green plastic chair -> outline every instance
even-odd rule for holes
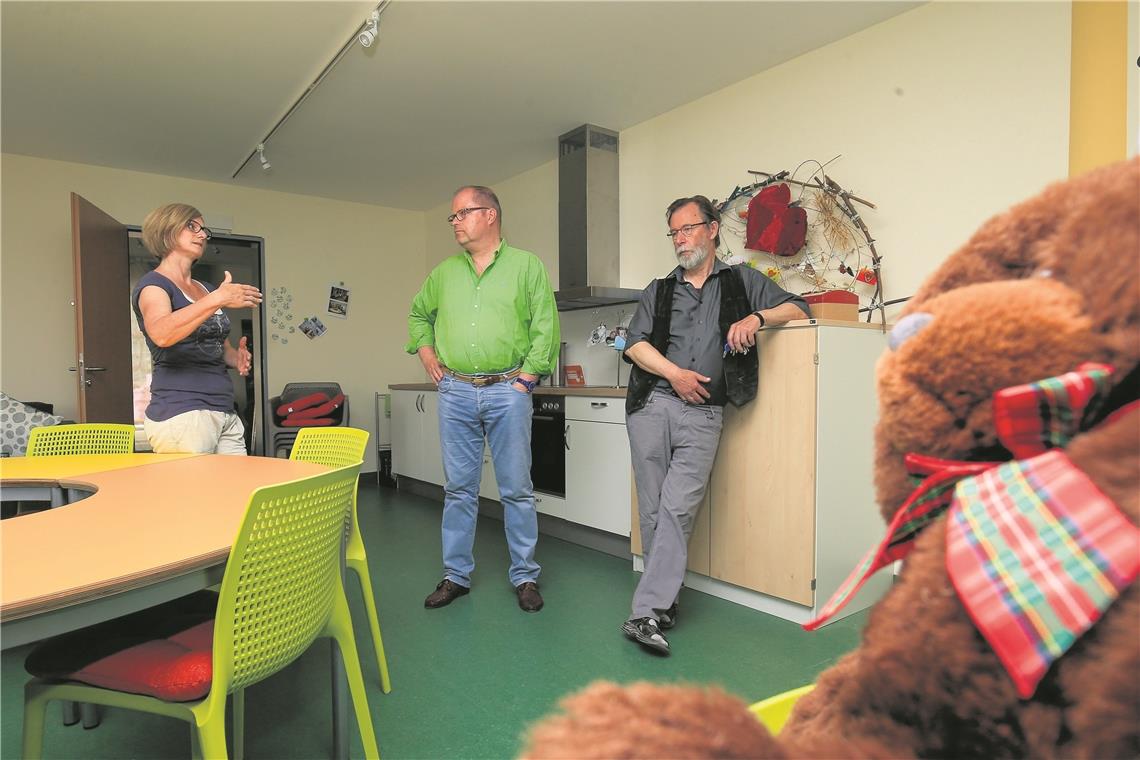
[[[805,686],[790,690],[755,703],[749,707],[750,712],[774,735],[778,734],[782,729],[790,715],[795,704],[800,698],[814,689],[814,683]]]
[[[73,700],[138,710],[183,720],[192,724],[192,750],[194,757],[226,758],[225,707],[228,693],[234,693],[235,708],[234,745],[242,743],[243,689],[283,669],[305,652],[317,637],[334,638],[342,653],[365,756],[378,759],[379,754],[341,576],[341,553],[344,525],[357,489],[359,464],[298,480],[255,490],[230,555],[220,589],[213,633],[211,688],[204,698],[196,702],[174,702],[71,682],[57,683],[34,678],[26,685],[22,758],[42,758],[45,707],[49,700]]]
[[[135,429],[132,425],[111,423],[82,423],[74,424],[43,426],[30,430],[26,457],[98,454],[111,454],[132,453],[134,449]]]
[[[134,452],[135,429],[132,425],[112,423],[80,423],[43,426],[30,430],[26,456],[31,457],[96,454],[118,454]],[[82,720],[85,728],[93,728],[99,725],[99,717],[93,708],[85,705],[82,709]],[[71,725],[79,721],[79,707],[73,704],[66,704],[63,709],[65,725]],[[63,489],[53,489],[50,501],[52,508],[61,506],[67,501]]]
[[[291,452],[290,459],[338,467],[362,462],[369,436],[368,431],[347,427],[300,428]],[[358,525],[356,495],[354,491],[351,515],[346,527],[347,542],[345,552],[346,566],[355,572],[360,582],[379,669],[383,693],[390,693],[391,689],[389,673],[380,630],[365,548]]]

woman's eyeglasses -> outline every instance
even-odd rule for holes
[[[195,220],[191,220],[187,222],[186,226],[193,234],[197,234],[204,231],[206,239],[210,239],[212,236],[211,230]]]

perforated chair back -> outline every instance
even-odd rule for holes
[[[28,457],[97,454],[111,454],[132,453],[134,449],[135,429],[132,425],[109,423],[81,423],[38,427],[31,430],[26,454]]]
[[[315,463],[333,467],[340,467],[362,462],[369,437],[368,431],[347,427],[329,427],[325,428],[303,428],[299,430],[290,455],[290,459]]]
[[[350,464],[362,462],[369,438],[368,431],[346,427],[324,427],[320,428],[303,428],[298,431],[290,456],[294,460],[307,461],[333,467],[340,467]],[[347,568],[356,573],[360,582],[380,675],[382,692],[387,693],[391,691],[390,677],[380,629],[367,556],[358,521],[356,496],[354,491],[352,508],[345,526],[346,541],[345,556]]]
[[[808,684],[773,696],[751,705],[749,709],[758,720],[765,725],[773,735],[778,734],[786,723],[797,701],[815,688],[815,684]]]
[[[214,633],[212,695],[243,688],[279,671],[305,651],[329,623],[340,588],[340,549],[344,524],[357,486],[359,463],[316,476],[255,490],[221,583]]]

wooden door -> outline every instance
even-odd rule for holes
[[[76,325],[76,371],[79,421],[133,424],[131,340],[130,335],[129,264],[127,231],[126,227],[79,195],[71,193],[71,203]]]

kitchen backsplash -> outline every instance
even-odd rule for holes
[[[581,365],[586,385],[622,386],[627,385],[630,365],[623,361],[619,352],[604,341],[590,346],[591,335],[605,336],[619,326],[627,326],[637,304],[625,304],[572,311],[559,312],[562,339],[567,345],[566,364],[571,365]],[[542,384],[550,384],[550,379],[544,379]]]

